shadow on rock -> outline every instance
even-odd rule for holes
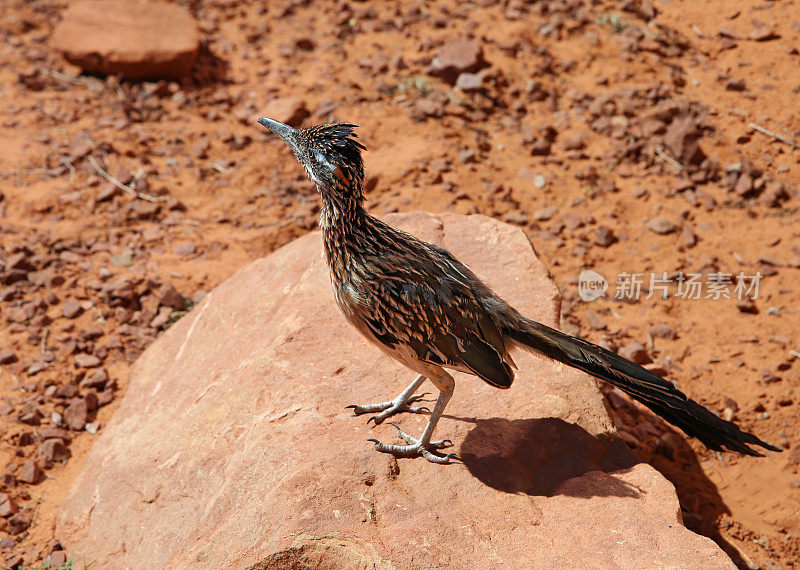
[[[627,433],[633,436],[632,441],[641,443],[632,447],[639,460],[650,464],[674,485],[678,496],[684,525],[695,533],[708,537],[724,550],[738,568],[749,568],[749,564],[742,556],[738,548],[728,541],[720,530],[720,526],[730,513],[716,486],[707,476],[696,453],[683,436],[662,419],[624,397],[609,397],[610,409],[615,425],[621,425],[621,433]],[[646,423],[651,424],[660,435],[655,441],[640,427]],[[607,395],[614,390],[603,389]]]
[[[685,438],[655,417],[652,422],[667,431],[667,437],[662,436],[660,442],[652,448],[648,447],[635,450],[640,459],[650,464],[675,486],[681,509],[683,522],[686,527],[696,533],[712,539],[731,559],[738,568],[746,569],[751,567],[749,562],[741,556],[741,552],[720,531],[719,527],[723,518],[731,513],[715,485],[707,476],[697,455]]]
[[[478,421],[465,439],[458,455],[473,476],[492,488],[507,492],[543,496],[568,495],[580,497],[607,496],[638,497],[641,491],[615,476],[612,472],[629,468],[639,462],[620,438],[611,435],[596,437],[579,426],[557,418],[514,420],[493,418]],[[590,472],[599,472],[596,477],[572,480]]]

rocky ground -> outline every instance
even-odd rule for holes
[[[653,1],[571,0],[417,4],[280,1],[265,4],[228,0],[179,2],[197,21],[200,43],[190,77],[148,82],[83,74],[64,37],[53,38],[69,2],[8,0],[0,18],[0,422],[0,545],[7,565],[68,559],[53,535],[54,512],[98,432],[114,411],[132,363],[146,346],[234,270],[316,227],[317,196],[288,151],[254,122],[261,114],[297,124],[341,119],[361,125],[372,212],[421,210],[487,214],[524,228],[563,291],[562,326],[660,371],[694,398],[787,451],[762,459],[710,453],[613,390],[608,394],[616,423],[629,446],[676,484],[686,526],[715,539],[741,567],[797,567],[800,556],[800,323],[798,312],[800,264],[799,113],[800,18],[790,1],[740,0],[712,6],[687,0]],[[578,276],[587,267],[609,280],[608,297],[587,304],[579,297]],[[613,299],[625,275],[642,274],[639,298]],[[735,289],[737,275],[761,275],[757,297]],[[698,295],[679,295],[678,278],[695,274],[704,287]]]

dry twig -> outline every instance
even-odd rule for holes
[[[156,197],[137,191],[133,188],[121,182],[112,176],[101,167],[94,158],[93,156],[89,155],[88,159],[99,175],[118,188],[138,198],[152,202],[158,202],[165,201],[166,197]]]
[[[214,169],[223,174],[225,174],[229,173],[229,170],[220,164],[219,164],[215,162],[214,163],[210,163],[209,166]]]
[[[57,80],[72,84],[78,84],[82,82],[80,79],[59,72],[45,67],[40,67],[41,71],[46,74]]]
[[[675,168],[679,170],[683,170],[684,166],[679,162],[670,156],[658,145],[655,149],[656,154],[660,157],[666,162]]]
[[[773,132],[768,130],[761,126],[754,123],[750,123],[747,125],[751,128],[768,136],[770,136],[775,140],[785,143],[789,145],[794,149],[800,147],[797,142],[782,135]]]

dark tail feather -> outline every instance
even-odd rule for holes
[[[567,365],[581,370],[614,385],[690,436],[697,438],[709,448],[718,451],[730,450],[753,456],[764,456],[747,444],[755,445],[773,451],[782,450],[763,441],[754,435],[740,430],[734,423],[721,419],[704,407],[690,399],[666,380],[642,367],[603,348],[526,318],[522,317],[514,328],[509,328],[504,332],[516,343]]]

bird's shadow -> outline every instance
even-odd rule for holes
[[[658,453],[659,448],[643,457],[641,449],[637,455],[615,434],[593,435],[581,427],[558,418],[508,420],[503,418],[478,419],[445,415],[451,419],[474,424],[458,450],[458,457],[474,477],[490,487],[505,492],[549,497],[563,495],[587,498],[598,496],[640,497],[643,491],[617,476],[645,460],[675,485],[681,506],[685,525],[691,530],[714,540],[731,558],[738,568],[748,567],[739,552],[722,536],[714,523],[721,515],[730,513],[713,483],[707,478],[690,446],[680,437],[674,437],[675,449],[670,451],[669,458]],[[658,418],[652,417],[651,422],[659,423]],[[591,472],[592,477],[582,477]]]
[[[588,498],[594,496],[638,497],[642,494],[639,489],[616,476],[613,472],[628,469],[639,461],[619,437],[611,434],[595,436],[581,427],[558,418],[527,419],[511,420],[500,418],[478,419],[466,418],[453,418],[475,424],[460,446],[458,456],[472,475],[485,484],[500,491],[542,496],[567,495]],[[580,477],[590,472],[596,472],[590,477]]]

